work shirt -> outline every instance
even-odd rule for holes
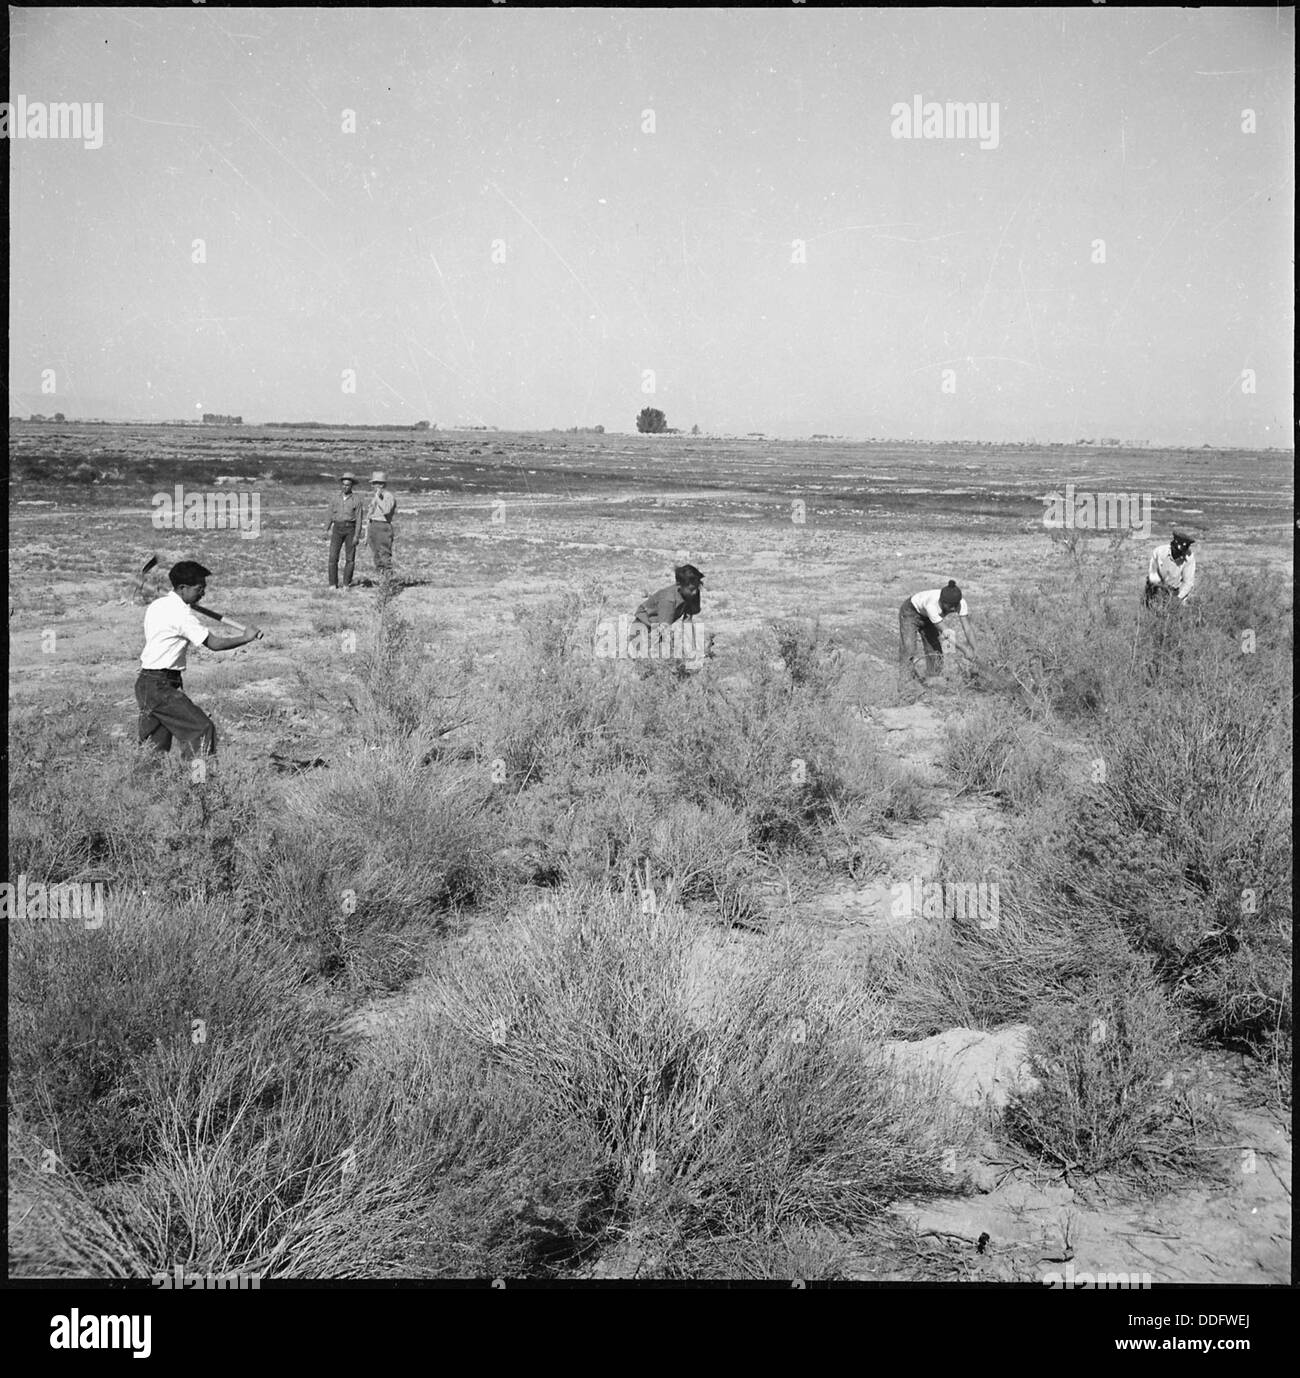
[[[675,584],[664,588],[646,598],[638,608],[634,619],[648,626],[670,624],[688,615],[689,607]]]
[[[938,624],[942,622],[944,613],[940,605],[940,589],[934,589],[916,593],[909,601],[914,610],[926,616],[931,623]],[[969,615],[966,601],[963,597],[957,610],[958,616],[965,617]]]
[[[366,514],[368,521],[381,521],[391,524],[397,505],[395,497],[382,488],[379,492],[373,494]]]
[[[1169,544],[1156,548],[1151,557],[1147,578],[1148,584],[1177,592],[1179,601],[1185,600],[1192,590],[1195,578],[1195,556],[1189,552],[1181,566],[1174,562]]]
[[[346,495],[340,490],[331,497],[327,511],[327,521],[332,524],[337,523],[354,524],[357,530],[360,530],[365,509],[364,499],[355,491]]]
[[[153,601],[147,609],[144,618],[145,644],[141,659],[141,668],[149,670],[185,670],[188,645],[203,646],[209,634],[193,609],[174,591]]]

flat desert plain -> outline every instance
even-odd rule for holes
[[[270,643],[253,651],[258,680],[277,680],[298,660],[336,654],[321,628],[364,613],[367,591],[338,602],[325,589],[324,503],[347,468],[364,491],[371,471],[382,468],[398,501],[394,554],[404,614],[448,654],[517,625],[559,592],[582,590],[593,617],[633,611],[645,594],[669,581],[682,555],[706,572],[702,621],[724,647],[778,617],[814,618],[888,665],[896,655],[897,607],[905,595],[956,578],[966,593],[976,627],[1006,616],[1011,589],[1065,570],[1044,526],[1045,495],[1067,491],[1134,496],[1133,525],[1151,518],[1151,535],[1133,534],[1130,560],[1136,597],[1150,552],[1176,523],[1193,523],[1206,534],[1197,552],[1199,577],[1212,581],[1216,562],[1258,562],[1290,571],[1291,461],[1281,452],[863,444],[564,434],[346,432],[11,424],[10,559],[13,693],[41,694],[50,686],[129,685],[141,615],[123,593],[147,552],[199,559],[212,568],[208,604],[264,626]],[[157,529],[152,498],[179,485],[190,491],[255,494],[261,532]],[[67,651],[42,654],[40,631],[54,627]],[[356,577],[373,581],[372,560],[361,550]],[[160,565],[147,587],[163,589]]]
[[[70,750],[126,750],[133,741],[142,613],[171,561],[193,557],[213,570],[205,603],[264,630],[263,641],[221,656],[192,652],[186,689],[217,721],[224,754],[264,772],[268,792],[326,778],[355,750],[354,682],[384,606],[430,663],[473,677],[549,626],[545,609],[566,598],[581,641],[671,580],[672,565],[686,559],[705,572],[701,623],[723,671],[783,620],[801,620],[834,647],[839,696],[852,704],[888,766],[911,781],[916,807],[817,866],[771,866],[761,886],[769,923],[802,932],[829,957],[852,961],[886,935],[892,879],[934,876],[940,829],[994,837],[1015,827],[1015,807],[949,778],[942,741],[983,692],[954,670],[922,696],[896,687],[897,607],[906,595],[956,579],[966,595],[975,632],[994,645],[1025,614],[1016,593],[1078,577],[1063,541],[1043,524],[1050,493],[1129,494],[1132,532],[1117,553],[1135,608],[1151,551],[1176,524],[1195,527],[1201,587],[1232,565],[1291,581],[1291,454],[1042,446],[935,445],[592,434],[10,424],[10,712],[37,713]],[[1180,1081],[1213,1085],[1229,1119],[1223,1142],[1255,1145],[1259,1170],[1118,1204],[1052,1164],[1011,1163],[991,1139],[971,1151],[964,1190],[891,1205],[895,1232],[837,1260],[840,1276],[1031,1279],[1053,1266],[1147,1272],[1162,1281],[1271,1282],[1289,1280],[1290,1139],[1278,1110],[1253,1093],[1239,1054],[1208,1046],[1188,1049]],[[362,490],[378,468],[397,499],[394,581],[385,594],[364,546],[352,590],[327,590],[324,504],[346,468]],[[941,1063],[966,1108],[982,1108],[1015,1082],[1023,1023],[958,1031],[957,1047],[910,1040],[914,1061]],[[337,1009],[348,1039],[399,1038],[423,977]],[[256,531],[158,525],[178,485],[187,493],[234,494],[250,502]],[[630,1276],[666,1266],[658,1246],[630,1239],[586,1267],[599,1276]],[[519,889],[494,910],[527,915],[543,884],[524,866]],[[1086,769],[1088,744],[1063,734],[1054,745]],[[11,771],[31,770],[21,737],[11,742]],[[141,562],[153,551],[161,561],[137,592]],[[546,839],[506,837],[507,847],[546,847]],[[1083,533],[1100,550],[1116,533]],[[747,927],[736,942],[765,941]]]

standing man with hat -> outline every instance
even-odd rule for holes
[[[978,653],[969,628],[967,603],[955,581],[949,580],[944,588],[921,591],[904,600],[899,609],[899,689],[901,693],[916,678],[924,684],[928,676],[942,675],[943,651],[940,629],[945,619],[957,615],[972,658]],[[917,653],[918,637],[924,644],[925,674],[916,667],[921,658]]]
[[[343,587],[351,587],[354,573],[356,547],[360,539],[365,509],[363,499],[353,491],[355,479],[351,471],[340,475],[340,492],[331,497],[327,510],[326,529],[330,536],[328,583],[331,588],[339,587],[338,569],[340,550],[345,552]]]
[[[1181,605],[1190,596],[1195,580],[1195,558],[1191,551],[1196,537],[1181,529],[1174,528],[1168,545],[1158,547],[1151,556],[1144,592],[1144,606],[1148,608]]]
[[[231,650],[261,638],[262,632],[254,626],[239,636],[217,636],[204,627],[193,610],[203,597],[210,571],[195,561],[180,561],[168,571],[174,591],[151,602],[144,617],[145,644],[134,692],[139,709],[138,741],[162,753],[170,751],[173,739],[179,741],[182,756],[216,754],[216,729],[211,719],[183,693],[183,672],[189,645],[216,651]]]
[[[372,494],[366,517],[368,539],[376,569],[386,576],[392,572],[393,519],[396,509],[396,500],[386,489],[386,474],[379,469],[372,473],[370,482]]]

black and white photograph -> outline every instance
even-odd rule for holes
[[[571,1289],[869,1289],[885,1315],[977,1297],[996,1330],[1071,1315],[1080,1352],[1250,1350],[1269,1290],[1291,1288],[1295,10],[1271,7],[830,8],[801,3],[749,8],[11,7],[3,139],[9,190],[9,648],[6,866],[9,1267],[38,1351],[117,1350],[189,1365],[181,1290],[274,1292],[343,1316],[365,1289]],[[207,1302],[214,1353],[250,1307]],[[1035,1293],[1108,1292],[1078,1311]]]

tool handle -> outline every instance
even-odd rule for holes
[[[195,603],[193,610],[230,628],[237,633],[243,634],[246,629],[243,625],[224,615],[206,608]]]

